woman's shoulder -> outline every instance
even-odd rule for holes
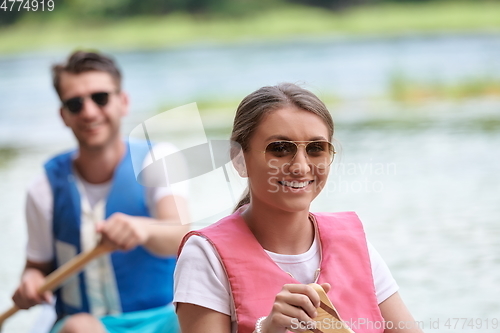
[[[178,269],[185,267],[197,267],[207,271],[214,271],[218,272],[220,270],[221,264],[216,252],[209,240],[199,235],[193,235],[186,240],[178,257],[177,266]]]
[[[237,211],[207,226],[197,230],[194,230],[188,233],[188,237],[195,235],[201,236],[207,238],[211,238],[220,234],[230,233],[236,229],[247,229],[246,225],[239,211]]]
[[[181,253],[185,256],[191,254],[213,252],[213,248],[208,239],[199,234],[193,233],[186,239],[183,245],[183,248]]]

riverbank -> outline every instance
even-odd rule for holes
[[[358,7],[338,13],[311,7],[288,5],[284,7],[271,8],[258,14],[234,18],[230,17],[216,17],[194,16],[180,13],[159,17],[139,17],[116,20],[79,21],[76,17],[69,17],[55,11],[39,17],[34,13],[12,26],[0,28],[0,54],[61,49],[70,49],[78,47],[97,48],[111,50],[154,49],[199,43],[230,43],[257,40],[282,40],[286,38],[373,35],[429,34],[447,32],[487,32],[500,33],[500,2],[473,2],[445,1],[417,4],[393,4]]]
[[[458,80],[452,83],[434,82],[420,82],[396,73],[391,76],[386,90],[380,95],[367,96],[363,99],[366,103],[375,105],[380,104],[390,105],[391,108],[404,107],[416,108],[423,107],[431,107],[437,104],[451,104],[484,101],[500,101],[500,79],[491,77],[481,76],[471,77],[466,79]],[[235,99],[211,99],[207,98],[197,100],[198,109],[205,115],[211,115],[213,118],[211,122],[215,124],[219,123],[230,115],[234,113],[240,101]],[[354,101],[331,94],[319,93],[321,99],[328,107],[336,107],[351,103]],[[157,114],[172,109],[179,105],[173,104],[162,104],[156,110]]]

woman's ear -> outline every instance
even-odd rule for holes
[[[248,176],[246,166],[243,150],[241,147],[235,148],[237,147],[232,147],[232,162],[239,175],[244,178]]]

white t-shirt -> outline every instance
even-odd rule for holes
[[[27,192],[26,211],[26,217],[28,229],[27,259],[34,262],[50,262],[54,257],[54,242],[52,228],[53,194],[45,172],[36,178],[28,188]],[[95,208],[96,204],[103,201],[109,192],[111,185],[111,181],[99,184],[92,184],[87,182],[80,177],[77,177],[82,199],[82,201],[87,200],[91,208]],[[170,187],[146,187],[146,199],[148,208],[154,218],[156,215],[156,203],[164,197],[173,194],[185,197],[188,195],[187,187],[178,186],[174,194]],[[156,157],[160,157],[168,155],[178,151],[176,147],[168,143],[159,143],[152,148]],[[144,166],[150,163],[151,158],[148,153],[144,162]]]
[[[193,235],[186,242],[177,263],[174,275],[174,303],[188,303],[205,307],[230,316],[232,323],[232,332],[236,329],[235,320],[234,305],[231,297],[229,283],[223,267],[212,245],[204,237]],[[320,262],[319,242],[316,238],[307,252],[297,255],[284,255],[266,251],[273,261],[283,270],[289,273],[297,280],[302,283],[307,284],[315,282]],[[379,304],[398,291],[398,285],[392,276],[388,267],[374,247],[367,242],[377,300]]]

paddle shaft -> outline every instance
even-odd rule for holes
[[[112,248],[108,245],[104,244],[100,244],[93,249],[93,250],[82,253],[76,256],[53,272],[47,276],[44,284],[38,290],[39,294],[43,294],[45,292],[54,290],[70,277],[77,273],[88,263],[94,259],[108,252],[112,251]],[[20,310],[15,304],[7,311],[0,315],[0,329],[3,322],[8,318]]]

